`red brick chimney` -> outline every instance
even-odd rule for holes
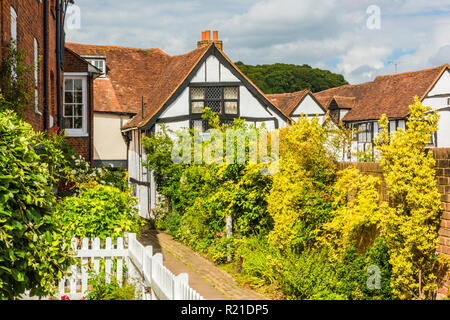
[[[223,50],[223,41],[219,40],[218,35],[218,31],[216,30],[213,31],[213,39],[211,39],[211,31],[209,30],[207,30],[202,32],[202,40],[200,41],[198,41],[198,48],[203,47],[201,46],[209,45],[213,42],[218,49]]]

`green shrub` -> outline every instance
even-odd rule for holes
[[[158,229],[163,230],[164,230],[169,234],[175,237],[176,238],[178,237],[181,220],[182,216],[176,211],[169,211],[161,217],[158,221],[158,226],[157,224]]]
[[[406,130],[400,129],[393,133],[389,133],[389,121],[385,114],[380,121],[381,133],[375,141],[377,147],[380,152],[380,160],[389,196],[389,204],[384,203],[382,207],[382,234],[388,243],[392,275],[391,283],[395,295],[402,299],[434,299],[438,288],[440,269],[444,267],[438,258],[437,252],[439,239],[439,233],[442,210],[441,194],[438,189],[436,175],[436,162],[432,153],[427,148],[432,135],[437,131],[439,120],[439,114],[430,107],[423,106],[418,97],[414,97],[414,103],[410,107],[410,116],[406,125]]]
[[[36,137],[30,125],[20,120],[14,112],[10,111],[0,112],[0,299],[13,299],[22,294],[27,290],[31,290],[31,295],[43,296],[51,293],[52,289],[71,262],[68,245],[60,232],[61,228],[59,220],[56,218],[54,210],[56,202],[52,189],[51,177],[47,165],[42,163],[40,158],[34,150]],[[0,105],[6,104],[0,95]]]
[[[134,284],[129,282],[125,278],[122,285],[120,285],[115,277],[111,277],[111,280],[109,284],[106,281],[105,273],[100,273],[90,278],[88,284],[93,287],[86,296],[86,300],[138,300],[138,297],[136,295],[136,289]]]
[[[345,295],[350,299],[355,300],[390,300],[394,299],[390,285],[392,268],[389,262],[388,246],[383,239],[379,238],[375,240],[375,245],[371,247],[362,255],[358,255],[356,247],[351,247],[346,250],[343,263],[340,267],[337,276],[341,279],[339,287],[339,292]],[[380,288],[369,288],[367,282],[370,275],[366,272],[370,266],[376,266],[380,271]]]
[[[67,140],[62,130],[56,128],[50,133],[40,133],[36,135],[36,152],[40,157],[42,162],[47,164],[51,175],[54,191],[58,198],[62,198],[79,194],[80,188],[83,184],[95,182],[99,184],[117,187],[123,191],[128,190],[128,175],[126,170],[107,167],[92,168],[90,164],[81,156],[76,153],[74,148]]]
[[[285,254],[281,257],[268,257],[268,263],[272,269],[280,285],[280,287],[286,299],[301,300],[335,300],[346,299],[346,296],[338,293],[339,280],[337,276],[337,271],[334,265],[327,260],[327,253],[323,250],[304,250],[301,254],[291,253]]]
[[[235,265],[236,263],[240,273],[245,276],[251,283],[257,287],[265,285],[271,285],[277,283],[277,279],[268,262],[268,257],[275,257],[277,254],[276,250],[269,246],[267,239],[267,237],[259,236],[253,236],[253,237],[241,239],[236,242]]]
[[[139,232],[144,223],[138,215],[136,207],[136,199],[132,197],[131,192],[124,192],[114,187],[99,185],[95,185],[90,187],[81,187],[79,196],[68,197],[64,198],[58,206],[57,211],[59,219],[64,226],[63,232],[69,237],[73,236],[82,238],[85,237],[91,238],[95,237],[104,238],[110,237],[115,240],[126,232],[135,233]]]

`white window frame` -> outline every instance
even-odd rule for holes
[[[82,129],[64,129],[68,137],[88,137],[89,135],[87,131],[87,75],[78,73],[64,73],[63,90],[63,124],[64,122],[64,118],[65,96],[65,80],[75,80],[82,79],[82,85],[83,95],[82,99],[83,103],[83,114]]]
[[[106,78],[106,60],[104,59],[99,59],[87,58],[87,61],[92,65],[96,67],[100,70],[102,71],[102,74],[98,77],[101,78]],[[97,62],[100,61],[103,63],[103,68],[100,68],[95,65],[95,62]]]
[[[10,9],[11,15],[11,39],[17,41],[17,20],[18,16],[16,10],[11,5]]]

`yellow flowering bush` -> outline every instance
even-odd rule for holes
[[[321,242],[331,249],[332,258],[342,260],[346,250],[352,246],[359,248],[362,253],[367,247],[372,245],[379,232],[380,221],[381,221],[379,188],[380,182],[380,178],[361,174],[357,168],[353,166],[338,172],[338,178],[334,186],[337,195],[334,201],[336,205],[344,203],[344,205],[340,205],[333,213],[333,220],[324,225],[325,234],[321,237]]]
[[[393,134],[388,133],[388,119],[384,115],[380,121],[382,132],[376,140],[376,145],[380,153],[380,162],[382,166],[390,200],[389,204],[385,203],[382,207],[382,235],[387,240],[392,268],[392,276],[391,285],[395,294],[402,299],[432,299],[437,289],[435,271],[439,264],[436,253],[438,242],[438,234],[441,212],[441,196],[438,192],[433,154],[426,149],[432,135],[437,129],[439,117],[437,113],[432,111],[430,107],[423,106],[416,96],[414,103],[410,107],[410,117],[408,121],[406,130],[399,129]]]
[[[279,171],[273,176],[273,185],[268,198],[268,210],[274,221],[274,227],[269,236],[270,245],[283,251],[290,250],[300,251],[312,244],[320,232],[322,225],[329,220],[331,214],[333,193],[332,187],[335,171],[335,164],[325,145],[327,137],[325,128],[319,124],[318,117],[310,120],[306,117],[301,117],[292,127],[281,131],[280,136],[280,157]]]

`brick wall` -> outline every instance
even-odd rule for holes
[[[64,72],[75,72],[77,73],[88,72],[88,63],[78,55],[78,54],[67,48],[65,48],[64,63],[64,64],[63,68]]]
[[[433,150],[434,157],[436,160],[436,172],[438,187],[438,189],[442,196],[441,198],[443,211],[441,221],[441,226],[439,232],[439,246],[438,250],[440,254],[444,255],[450,258],[450,148],[437,148]],[[383,200],[388,200],[387,189],[383,176],[382,167],[377,163],[356,163],[342,162],[338,164],[338,169],[341,170],[355,164],[362,173],[377,176],[382,179],[382,183],[380,187],[380,193]],[[447,277],[445,288],[440,288],[440,293],[446,295],[448,292],[448,288],[450,283]]]
[[[56,94],[52,96],[51,93],[56,91],[56,57],[55,53],[56,49],[56,14],[54,9],[55,1],[53,0],[49,1],[49,8],[48,12],[44,12],[44,2],[37,0],[1,0],[0,4],[1,32],[1,37],[0,41],[2,49],[0,55],[2,58],[7,52],[7,46],[11,38],[11,7],[13,7],[17,14],[17,42],[18,48],[23,49],[27,52],[27,63],[34,66],[34,39],[38,41],[40,59],[39,66],[39,80],[38,84],[39,100],[39,113],[35,112],[34,101],[34,97],[30,106],[22,115],[25,121],[29,122],[35,130],[42,131],[44,127],[44,120],[48,122],[51,115],[56,123],[57,107]],[[48,78],[48,95],[49,95],[47,120],[43,118],[44,91],[44,15],[48,15],[48,68],[47,72]],[[52,81],[51,74],[55,75]],[[32,79],[34,82],[34,74]]]
[[[438,188],[442,196],[441,198],[442,202],[443,209],[443,213],[441,221],[441,227],[439,232],[440,238],[440,247],[439,249],[440,253],[444,254],[450,257],[450,148],[441,148],[433,150],[436,161],[437,172]]]
[[[69,73],[86,73],[87,85],[87,117],[88,137],[73,137],[68,139],[68,142],[73,145],[78,154],[84,157],[88,162],[93,163],[93,132],[92,128],[93,122],[93,82],[92,75],[89,75],[89,65],[87,61],[83,59],[77,54],[69,49],[66,48],[65,50],[63,71]]]
[[[1,43],[0,58],[7,54],[7,47],[11,39],[11,7],[13,7],[17,14],[17,44],[19,49],[24,49],[27,53],[27,64],[34,65],[34,38],[38,42],[40,60],[38,77],[39,77],[38,85],[39,103],[38,112],[35,111],[34,96],[28,109],[21,114],[22,118],[27,122],[31,124],[36,131],[43,131],[45,126],[43,121],[46,121],[46,126],[48,130],[57,125],[57,89],[58,85],[62,87],[62,83],[57,84],[56,45],[56,23],[55,0],[49,0],[48,12],[44,12],[45,10],[44,1],[36,0],[0,0]],[[75,138],[69,139],[69,143],[73,145],[78,153],[82,155],[87,160],[92,162],[92,145],[93,143],[91,127],[93,115],[91,104],[88,105],[88,119],[89,137]],[[71,54],[65,54],[67,59],[64,72],[88,72],[87,63],[82,59]],[[44,18],[46,14],[48,18],[48,52],[47,56],[48,62],[48,68],[44,71],[44,60],[45,48],[44,33],[45,27]],[[45,71],[47,74],[48,90],[47,97],[47,116],[44,120],[44,87]],[[88,101],[92,101],[92,91],[89,89],[89,93]],[[34,73],[31,80],[34,84]],[[87,87],[91,88],[90,82]],[[49,121],[51,117],[53,122]]]
[[[90,144],[89,138],[86,138],[75,137],[71,138],[67,138],[67,140],[74,148],[77,153],[85,158],[86,161],[91,161],[90,159],[90,155],[89,151],[90,147],[89,142]]]

